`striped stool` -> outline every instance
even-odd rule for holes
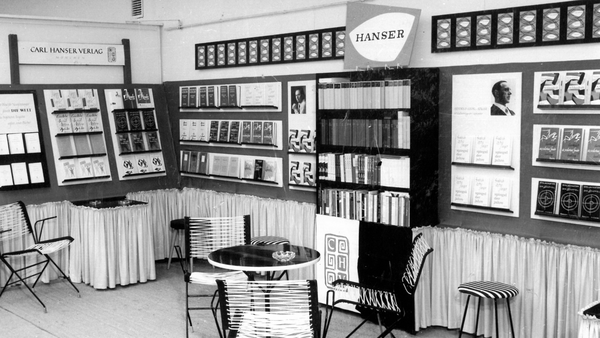
[[[281,245],[290,244],[289,240],[283,237],[273,236],[258,236],[252,238],[250,244],[259,246],[272,245]],[[267,280],[272,280],[276,279],[280,280],[285,274],[287,280],[289,277],[287,270],[284,270],[279,276],[278,278],[275,278],[275,272],[267,272]]]
[[[471,296],[475,296],[479,298],[474,335],[476,336],[481,303],[482,298],[494,299],[494,304],[496,324],[496,337],[499,337],[498,321],[497,300],[500,299],[506,299],[509,318],[511,327],[512,337],[515,337],[510,308],[509,299],[517,295],[519,291],[517,288],[510,285],[498,282],[484,281],[475,281],[473,282],[463,283],[458,287],[458,291],[468,295],[462,322],[459,334],[459,338],[462,336],[463,329],[468,308],[469,301]]]
[[[180,261],[182,269],[185,274],[185,268],[184,270],[181,248],[177,243],[179,243],[179,238],[180,232],[184,230],[184,219],[175,219],[170,222],[170,228],[176,231],[172,237],[170,251],[167,268],[168,270],[170,267],[171,261],[173,254],[174,249]]]

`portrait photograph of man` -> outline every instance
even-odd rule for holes
[[[514,116],[516,113],[507,106],[510,102],[512,94],[511,89],[507,81],[501,80],[494,84],[491,91],[494,99],[494,102],[490,109],[490,114],[493,116]]]

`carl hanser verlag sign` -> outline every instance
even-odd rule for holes
[[[344,69],[387,67],[397,67],[409,65],[421,10],[417,9],[373,5],[356,3],[347,4],[346,49],[344,60]]]

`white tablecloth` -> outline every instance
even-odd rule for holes
[[[600,303],[600,301],[596,301],[586,306],[578,312],[580,319],[580,323],[579,327],[578,338],[600,338],[600,319],[594,316],[586,315],[582,312]]]

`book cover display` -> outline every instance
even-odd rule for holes
[[[47,107],[53,107],[58,109],[48,111],[48,120],[51,134],[55,136],[51,138],[52,148],[54,153],[57,179],[59,186],[111,181],[111,175],[104,130],[97,89],[79,89],[44,90],[44,97]],[[126,115],[109,116],[111,123],[115,123],[115,119],[122,119],[120,123],[123,130],[128,130],[128,123]],[[107,102],[111,102],[122,96],[122,91],[115,91],[107,98]]]
[[[157,116],[160,112],[156,110],[154,93],[153,88],[141,87],[134,88],[105,89],[105,96],[109,116],[114,117],[109,119],[115,159],[116,159],[119,180],[138,179],[166,175],[164,160],[162,150]],[[192,129],[188,120],[181,120],[179,139],[191,139]],[[186,101],[190,95],[189,91],[186,95]]]
[[[580,214],[580,193],[581,185],[572,183],[564,183],[564,182],[560,184],[560,192],[558,208],[558,215],[567,217],[578,218]]]
[[[560,132],[560,128],[556,127],[545,127],[541,128],[539,138],[538,159],[550,159],[548,160],[558,159],[559,149]]]
[[[536,213],[540,214],[551,215],[556,214],[557,196],[557,183],[549,181],[539,181],[537,190],[536,209]]]
[[[594,114],[593,110],[600,105],[600,70],[577,70],[546,72],[539,72],[535,74],[534,83],[534,88],[539,88],[539,91],[535,93],[537,105],[533,113],[565,113]]]

